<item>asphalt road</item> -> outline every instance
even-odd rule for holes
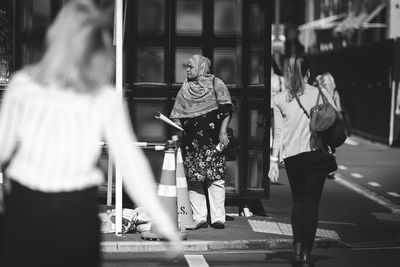
[[[282,250],[278,251],[240,251],[220,252],[200,254],[186,254],[175,259],[169,259],[164,255],[157,253],[123,254],[107,254],[104,259],[103,267],[122,267],[139,266],[143,267],[152,266],[181,266],[198,267],[215,266],[226,267],[224,266],[239,267],[249,266],[256,267],[266,266],[277,267],[293,267],[302,266],[291,261],[292,254],[290,250]],[[323,267],[375,267],[379,266],[384,267],[396,267],[400,266],[400,247],[388,247],[386,248],[350,249],[349,248],[333,249],[315,249],[313,257],[313,264],[308,266]]]
[[[326,181],[320,207],[320,228],[335,230],[348,248],[320,248],[313,251],[314,266],[326,267],[330,266],[353,267],[400,266],[400,214],[396,214],[392,210],[400,207],[400,149],[373,143],[357,138],[352,138],[344,146],[338,149],[337,154],[339,168],[335,179]],[[291,262],[292,255],[291,250],[272,250],[270,251],[235,251],[185,255],[173,260],[159,253],[123,254],[104,254],[104,267],[119,266],[215,266],[298,266]],[[287,180],[283,174],[278,183],[271,186],[271,196],[269,200],[263,200],[262,203],[267,214],[272,217],[286,217],[290,214],[291,200]]]

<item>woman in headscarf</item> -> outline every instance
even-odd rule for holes
[[[225,226],[225,174],[226,159],[223,153],[218,152],[217,148],[218,142],[223,148],[229,144],[227,130],[233,110],[233,106],[228,89],[222,80],[210,74],[211,61],[202,55],[194,55],[187,62],[187,77],[177,95],[173,109],[170,116],[174,121],[184,129],[182,140],[182,150],[186,175],[188,181],[189,197],[197,227],[207,227],[207,208],[204,190],[207,186],[209,199],[211,226],[222,230]]]

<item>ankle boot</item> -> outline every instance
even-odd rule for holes
[[[311,260],[310,255],[310,251],[311,250],[303,249],[301,255],[301,262],[305,263],[309,263]]]
[[[293,261],[296,262],[300,262],[301,260],[301,255],[302,257],[301,251],[302,253],[302,247],[300,242],[294,242],[293,246],[294,252]]]

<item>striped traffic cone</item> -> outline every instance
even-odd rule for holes
[[[179,147],[177,151],[176,170],[176,184],[177,188],[178,218],[181,227],[188,230],[195,229],[196,225],[193,219],[193,213],[190,204],[189,198],[188,187],[186,178],[184,170],[182,154]]]
[[[162,169],[160,183],[158,189],[158,195],[161,202],[163,206],[165,211],[170,215],[170,217],[177,226],[178,229],[177,203],[176,175],[175,150],[169,147],[165,152]],[[150,231],[142,233],[141,236],[142,239],[151,240],[165,240],[164,236],[160,234],[158,227],[154,224],[151,225]],[[181,238],[186,240],[186,234],[181,233]]]

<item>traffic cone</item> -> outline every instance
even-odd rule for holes
[[[193,219],[193,213],[190,205],[187,182],[184,170],[182,154],[179,147],[177,151],[176,168],[176,178],[178,211],[178,221],[180,222],[180,226],[185,229],[191,230],[196,228],[196,225]]]
[[[165,211],[169,214],[171,218],[178,228],[177,203],[176,175],[175,150],[169,147],[165,152],[162,169],[160,183],[158,189],[158,195],[161,202],[163,206]],[[155,224],[152,224],[150,231],[142,233],[141,236],[142,239],[151,240],[165,240],[165,237],[161,234],[158,228]],[[186,240],[186,234],[181,233],[181,238]]]

